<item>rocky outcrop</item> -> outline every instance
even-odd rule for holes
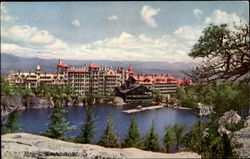
[[[250,158],[250,126],[248,126],[248,127],[240,129],[240,130],[235,132],[234,135],[235,140],[236,138],[237,143],[241,144],[242,146],[238,149],[236,149],[237,153],[238,153],[240,158]]]
[[[248,116],[245,121],[244,126],[246,127],[250,127],[250,116]]]
[[[227,126],[225,125],[231,126],[231,125],[239,123],[241,120],[241,116],[237,114],[237,112],[233,110],[230,111],[226,112],[225,112],[223,116],[218,120],[220,121],[218,121],[220,125]]]
[[[231,111],[224,113],[224,115],[220,118],[218,122],[220,125],[218,132],[221,134],[225,133],[228,135],[233,137],[232,142],[237,144],[242,146],[236,149],[236,150],[240,158],[250,158],[250,116],[247,117],[246,120],[242,120],[244,121],[244,128],[239,129],[241,130],[235,131],[233,132],[227,129],[227,127],[234,126],[240,122],[242,121],[241,116],[238,115],[236,111],[231,110]]]
[[[22,95],[13,95],[9,96],[5,96],[1,97],[1,117],[3,117],[7,115],[11,112],[15,110],[16,109],[21,110],[26,108],[24,104],[24,99]],[[29,100],[28,104],[27,102],[28,108],[43,108],[52,107],[53,105],[53,101],[40,97],[34,96],[36,95],[31,95],[29,99]]]
[[[198,115],[201,116],[205,116],[209,115],[214,112],[213,109],[213,107],[211,106],[206,106],[200,103],[198,103],[198,108],[197,106],[198,110]]]
[[[11,112],[17,109],[25,109],[25,107],[23,105],[22,100],[22,96],[20,95],[14,95],[10,96],[2,96],[1,99],[1,117],[3,117],[7,115]]]
[[[30,101],[29,105],[33,108],[42,108],[53,107],[53,101],[48,99],[39,97],[33,96]]]
[[[23,106],[22,100],[22,96],[20,95],[13,95],[9,96],[2,96],[1,99],[1,105],[4,107],[10,106],[13,107],[19,107]]]
[[[235,124],[237,124],[241,121],[241,117],[238,115],[236,111],[232,110],[231,111],[225,112],[223,116],[220,118],[218,122],[220,126],[218,130],[219,133],[221,134],[226,133],[227,135],[231,134],[231,130],[230,132],[226,127],[229,127]]]
[[[105,97],[98,99],[98,102],[96,103],[101,103],[115,105],[124,105],[125,104],[122,98],[120,97],[115,96],[113,97]]]
[[[238,149],[237,150],[237,151],[239,155],[239,157],[244,158],[250,158],[250,116],[249,116],[245,119],[244,126],[246,128],[243,128],[236,132],[234,134],[235,139],[239,142],[238,143],[242,144],[242,147]]]
[[[24,158],[35,159],[56,159],[54,158],[67,159],[73,158],[76,159],[99,159],[108,158],[112,159],[127,158],[201,158],[198,154],[190,152],[170,153],[169,154],[163,153],[159,153],[147,151],[140,150],[135,148],[127,148],[123,149],[115,148],[105,148],[100,146],[87,144],[79,144],[52,139],[46,137],[24,133],[17,133],[15,134],[9,134],[0,136],[2,140],[1,147],[1,155],[2,159],[6,159],[13,158],[11,159],[19,158],[26,159]]]
[[[122,98],[120,97],[114,97],[112,103],[112,104],[117,105],[121,105],[125,104]]]

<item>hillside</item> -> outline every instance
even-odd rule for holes
[[[170,153],[160,153],[145,151],[139,149],[133,148],[125,148],[121,149],[117,148],[105,148],[100,146],[87,144],[78,144],[49,138],[41,136],[24,133],[17,133],[13,134],[1,135],[1,155],[2,159],[17,158],[21,158],[25,159],[26,158],[33,159],[37,158],[56,159],[54,158],[67,159],[73,158],[75,159],[82,158],[86,159],[93,158],[110,158],[114,159],[121,158],[201,158],[198,154],[190,152]]]
[[[89,64],[93,62],[98,64],[102,66],[106,66],[119,67],[128,68],[131,63],[136,74],[139,73],[146,73],[148,74],[153,73],[162,74],[160,73],[175,75],[177,78],[185,76],[180,72],[183,70],[188,70],[194,66],[194,63],[189,63],[177,62],[173,63],[165,62],[154,62],[150,61],[146,62],[136,61],[119,61],[99,60],[95,60],[91,61],[87,60],[62,60],[69,65],[75,65],[79,66],[80,65]],[[18,70],[23,71],[29,72],[29,71],[33,72],[37,65],[38,64],[39,64],[43,72],[52,73],[56,72],[56,65],[58,61],[58,59],[47,59],[33,58],[19,57],[11,54],[1,53],[1,76],[5,76],[7,75],[11,72],[17,72]]]

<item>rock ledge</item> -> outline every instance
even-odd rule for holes
[[[13,134],[1,135],[2,142],[1,145],[1,157],[4,159],[8,159],[10,158],[15,159],[19,158],[34,159],[38,159],[36,158],[43,159],[54,159],[58,158],[63,159],[69,159],[71,158],[78,159],[82,158],[87,159],[99,159],[108,158],[112,159],[121,158],[200,158],[200,155],[191,152],[169,153],[170,154],[164,153],[160,153],[140,150],[135,148],[126,148],[122,149],[116,148],[105,148],[100,146],[87,144],[79,144],[58,140],[36,135],[24,133],[15,133]]]

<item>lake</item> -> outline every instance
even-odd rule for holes
[[[164,108],[148,111],[140,112],[132,114],[123,113],[122,110],[135,107],[134,105],[128,105],[118,106],[103,104],[94,104],[94,112],[95,116],[98,120],[95,126],[96,128],[96,136],[95,141],[98,141],[103,133],[104,128],[109,115],[111,115],[114,122],[114,128],[118,134],[120,138],[124,138],[127,132],[130,123],[130,119],[133,115],[136,117],[141,135],[145,135],[147,131],[151,128],[152,122],[154,120],[154,125],[159,136],[161,140],[164,136],[166,126],[172,126],[177,123],[185,126],[185,132],[189,131],[194,124],[198,121],[204,122],[207,121],[207,117],[198,117],[193,111],[189,110],[184,110],[169,108],[164,107]],[[19,132],[37,133],[41,133],[45,131],[49,122],[49,116],[51,112],[51,108],[33,109],[31,108],[26,110],[21,111],[18,121],[23,127]],[[71,136],[77,136],[80,132],[80,128],[86,118],[86,106],[70,106],[66,109],[69,111],[65,114],[65,117],[69,123],[70,126],[74,126],[77,128],[66,133]]]

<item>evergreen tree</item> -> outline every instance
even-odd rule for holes
[[[44,135],[52,138],[61,139],[66,139],[65,132],[71,130],[75,128],[73,127],[68,126],[69,123],[65,120],[64,114],[67,112],[64,105],[65,103],[65,88],[59,85],[54,85],[49,88],[46,87],[46,91],[47,90],[45,94],[46,97],[52,99],[54,103],[54,106],[51,115],[49,116],[50,122],[50,123],[47,130],[42,134]]]
[[[196,152],[201,155],[202,158],[236,158],[238,155],[235,149],[240,147],[241,145],[237,143],[232,142],[232,138],[233,136],[228,137],[228,135],[226,134],[222,134],[218,133],[219,123],[218,125],[218,120],[212,117],[211,121],[205,124],[200,124],[202,123],[195,124],[191,131],[186,135],[185,136],[185,147],[190,151]]]
[[[213,118],[212,118],[210,122],[206,123],[205,126],[204,133],[205,131],[207,135],[203,136],[204,140],[203,149],[204,149],[201,155],[204,158],[236,158],[238,155],[235,149],[241,147],[239,146],[241,145],[236,142],[232,141],[232,135],[230,135],[230,137],[226,134],[220,134],[218,131],[219,126],[218,121],[217,119]]]
[[[171,127],[166,127],[166,131],[163,142],[167,152],[169,152],[169,148],[172,146],[176,145],[176,135],[174,129]]]
[[[84,143],[89,143],[89,144],[93,143],[93,140],[95,136],[95,131],[94,126],[96,122],[93,112],[93,110],[92,106],[87,106],[87,115],[86,122],[82,125],[81,130],[81,135],[76,138],[77,142]]]
[[[183,126],[179,124],[175,124],[173,128],[174,132],[175,132],[176,140],[176,150],[179,151],[179,145],[180,145],[182,140],[184,127]]]
[[[196,153],[201,154],[203,152],[203,148],[205,148],[203,144],[205,140],[203,136],[203,132],[204,128],[203,124],[199,121],[199,122],[195,124],[190,132],[185,135],[184,140],[184,144],[188,151],[198,152]]]
[[[152,122],[152,126],[151,128],[147,133],[145,141],[145,149],[151,151],[158,151],[159,149],[158,136],[154,128],[154,122]]]
[[[18,115],[18,111],[17,109],[11,112],[6,120],[7,120],[5,124],[1,122],[1,134],[10,133],[16,132],[17,130],[21,129],[21,125],[18,125],[17,123]]]
[[[127,147],[131,147],[142,148],[143,145],[140,135],[137,124],[136,118],[134,117],[132,117],[130,123],[130,127],[129,127],[127,136],[125,138],[125,146]]]
[[[95,102],[95,100],[97,96],[96,94],[91,93],[87,95],[86,98],[86,104],[89,105],[93,105]]]
[[[75,93],[74,94],[74,90],[71,86],[67,85],[65,86],[64,86],[62,90],[63,94],[63,98],[65,106],[67,107],[69,102],[74,100],[71,98],[74,97]]]
[[[7,96],[11,95],[13,91],[11,90],[13,90],[13,86],[11,86],[9,82],[3,78],[1,76],[1,98],[3,96]]]
[[[164,97],[162,96],[159,90],[157,90],[156,92],[155,90],[155,95],[154,99],[157,104],[160,104],[163,100]]]
[[[225,24],[219,25],[214,25],[212,24],[205,28],[201,36],[191,50],[189,56],[196,58],[203,58],[203,61],[194,69],[186,73],[194,80],[198,82],[206,82],[218,80],[228,81],[232,81],[241,80],[250,82],[248,74],[249,72],[250,62],[249,47],[250,49],[249,40],[249,32],[249,24],[245,23],[242,21],[239,23],[234,23],[234,26],[229,25]]]
[[[234,151],[233,153],[233,149],[230,139],[227,134],[224,133],[222,137],[223,148],[224,150],[223,158],[225,158],[236,157]]]
[[[31,97],[31,93],[27,94],[24,94],[22,98],[22,102],[26,109],[27,108],[30,106]]]
[[[61,139],[66,139],[65,132],[73,129],[73,127],[69,127],[68,125],[69,123],[65,120],[64,115],[66,113],[66,109],[62,107],[59,107],[58,101],[56,101],[51,114],[49,118],[50,119],[50,123],[47,130],[42,134],[44,135],[52,138]]]
[[[113,120],[111,118],[110,116],[105,127],[104,134],[101,138],[100,142],[99,140],[99,145],[107,147],[112,147],[110,148],[115,147],[113,148],[117,147],[120,147],[120,142],[118,137],[116,133],[114,132],[113,127]]]

